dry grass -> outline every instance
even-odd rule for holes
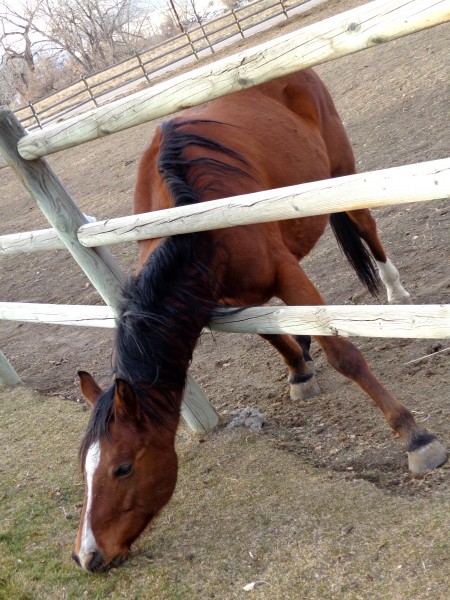
[[[306,466],[300,458],[279,448],[277,440],[284,432],[275,429],[259,435],[243,430],[231,433],[223,428],[201,443],[182,430],[179,435],[180,477],[175,497],[152,529],[142,537],[130,560],[119,569],[97,576],[87,575],[72,564],[69,557],[77,525],[83,490],[77,467],[77,447],[88,416],[83,405],[55,398],[42,397],[24,388],[0,392],[2,456],[0,466],[0,599],[108,598],[197,599],[217,598],[229,600],[252,596],[262,599],[361,599],[414,600],[447,598],[449,576],[448,553],[449,547],[448,504],[444,498],[395,497],[364,481],[348,481],[343,474],[332,474]],[[244,592],[245,584],[263,581],[251,592]]]

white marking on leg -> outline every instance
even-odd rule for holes
[[[93,495],[93,484],[94,476],[100,462],[100,442],[98,441],[91,445],[86,455],[85,466],[86,498],[86,507],[84,517],[84,521],[82,525],[82,531],[79,555],[79,559],[82,567],[86,569],[92,553],[97,550],[97,543],[91,528],[91,519],[90,521]]]
[[[388,258],[385,263],[376,261],[379,269],[379,274],[382,281],[386,288],[389,304],[411,304],[410,294],[406,291],[400,283],[399,274],[396,268],[389,258]]]

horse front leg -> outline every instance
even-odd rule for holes
[[[308,399],[320,395],[320,389],[316,381],[314,368],[308,351],[311,338],[308,336],[295,336],[301,339],[297,342],[294,338],[288,335],[272,335],[260,334],[260,337],[264,339],[274,346],[284,359],[289,371],[288,382],[290,386],[290,396],[291,400]]]
[[[368,394],[383,413],[388,424],[397,433],[404,444],[408,457],[409,469],[414,473],[424,473],[444,463],[447,457],[446,451],[434,435],[419,427],[410,411],[389,393],[370,370],[361,352],[348,339],[331,336],[314,336],[325,352],[328,361],[337,371],[357,384],[364,392]],[[277,296],[288,305],[324,305],[323,299],[292,256],[292,260],[283,260],[278,270],[278,285]]]

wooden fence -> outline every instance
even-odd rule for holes
[[[36,128],[41,128],[54,120],[63,118],[69,114],[86,110],[90,106],[98,106],[105,103],[112,96],[140,83],[150,86],[155,78],[168,71],[178,68],[189,61],[194,61],[211,54],[237,37],[245,38],[253,27],[280,16],[288,17],[288,11],[292,11],[312,0],[258,0],[245,6],[227,11],[215,19],[188,24],[182,33],[152,46],[148,49],[115,65],[85,76],[58,91],[33,101],[14,110],[23,127],[31,131]]]
[[[68,120],[63,125],[27,135],[14,115],[5,108],[0,114],[0,150],[45,214],[54,230],[0,237],[0,245],[6,255],[14,245],[24,251],[40,249],[42,236],[54,240],[54,231],[84,270],[109,307],[77,307],[0,303],[0,318],[38,322],[102,326],[112,326],[120,295],[122,273],[104,248],[92,248],[108,241],[124,241],[129,219],[133,219],[135,233],[125,239],[139,239],[245,223],[303,216],[391,203],[416,201],[450,198],[450,159],[332,180],[259,193],[253,209],[254,196],[220,200],[209,203],[214,219],[210,215],[206,224],[198,223],[194,207],[190,207],[182,220],[188,225],[182,228],[166,219],[163,230],[154,226],[154,213],[114,220],[111,227],[104,222],[88,224],[86,219],[43,159],[39,157],[136,125],[171,112],[289,73],[355,52],[450,20],[447,0],[376,0],[368,4],[191,72],[80,117]],[[275,307],[247,309],[239,315],[226,315],[214,321],[213,326],[224,331],[239,331],[333,335],[361,335],[413,337],[450,337],[450,306]],[[195,431],[205,431],[217,422],[217,415],[191,378],[183,406],[183,416]],[[19,378],[4,356],[0,353],[0,382],[16,384]],[[331,185],[344,191],[351,196],[345,203],[332,201],[323,190]],[[181,209],[170,209],[166,216],[175,214]]]

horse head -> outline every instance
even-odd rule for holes
[[[89,427],[80,452],[85,488],[84,503],[72,558],[84,569],[91,572],[99,572],[121,564],[129,554],[131,544],[169,500],[173,493],[177,477],[177,457],[174,446],[175,430],[167,426],[158,426],[143,412],[133,387],[123,380],[117,378],[111,390],[103,392],[92,377],[87,372],[79,372],[82,394],[93,408]]]

